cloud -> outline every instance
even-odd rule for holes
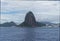
[[[46,12],[44,11],[48,12],[52,12],[50,11],[57,12],[58,12],[59,6],[59,2],[57,1],[58,2],[52,1],[53,2],[49,1],[34,1],[36,2],[30,1],[11,1],[9,2],[5,2],[8,4],[4,5],[2,3],[1,9],[2,13],[3,11],[6,12],[10,12],[16,10],[16,11],[21,10],[19,11],[23,10],[28,11],[26,10],[30,11],[28,10],[36,11],[37,10],[39,12]]]
[[[6,1],[58,1],[60,0],[4,0]],[[3,0],[1,0],[3,1],[5,1]]]
[[[12,1],[2,0],[1,5],[1,20],[2,24],[4,22],[10,21],[14,21],[18,23],[20,22],[20,23],[24,21],[24,18],[26,14],[28,11],[32,11],[33,12],[35,16],[37,21],[44,21],[57,22],[59,21],[59,15],[60,17],[59,13],[59,9],[60,11],[59,7],[60,9],[59,4],[60,6],[59,1]],[[39,17],[40,17],[40,18],[39,19]],[[47,18],[48,18],[48,19],[47,20]]]
[[[2,8],[1,9],[6,11],[19,9],[32,9],[32,8],[34,9],[39,8],[37,9],[42,8],[44,8],[42,9],[47,8],[58,8],[59,3],[57,2],[51,1],[53,2],[47,1],[34,1],[36,2],[32,1],[9,1],[11,2],[6,2],[7,4],[5,7],[2,3]]]
[[[24,21],[25,14],[2,14],[1,17],[1,21],[0,19],[1,23],[13,21],[17,23],[20,23]]]

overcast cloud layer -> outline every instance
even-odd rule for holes
[[[17,23],[20,23],[24,21],[25,16],[28,11],[32,11],[34,14],[36,18],[36,21],[40,21],[38,22],[43,21],[55,22],[59,22],[59,15],[60,17],[59,12],[60,8],[59,10],[60,7],[59,4],[60,6],[59,1],[12,1],[2,0],[1,3],[1,21],[0,19],[1,23],[13,21]]]
[[[60,0],[4,0],[7,1],[60,1]]]

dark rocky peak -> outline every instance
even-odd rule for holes
[[[32,12],[30,10],[26,15],[26,16],[31,15],[29,16],[34,16]]]
[[[35,23],[36,21],[35,17],[31,11],[30,11],[26,14],[25,21],[26,23],[31,25]]]
[[[24,22],[17,26],[28,27],[37,27],[40,26],[38,27],[43,26],[46,25],[38,22],[37,23],[34,15],[34,14],[30,11],[26,14]]]

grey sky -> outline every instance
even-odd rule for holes
[[[18,23],[20,22],[20,23],[24,21],[24,18],[26,14],[28,11],[32,11],[33,12],[35,16],[37,21],[44,21],[55,22],[59,22],[59,18],[60,14],[59,16],[59,9],[60,11],[59,7],[60,9],[59,4],[60,6],[59,1],[13,1],[9,0],[11,1],[3,0],[0,2],[2,3],[1,6],[1,14],[2,12],[1,17],[1,21],[2,23],[5,22],[9,21],[8,22],[10,21],[14,21]]]

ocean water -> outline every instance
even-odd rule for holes
[[[59,28],[57,27],[40,27],[32,28],[28,28],[16,27],[0,27],[0,41],[59,41]]]

